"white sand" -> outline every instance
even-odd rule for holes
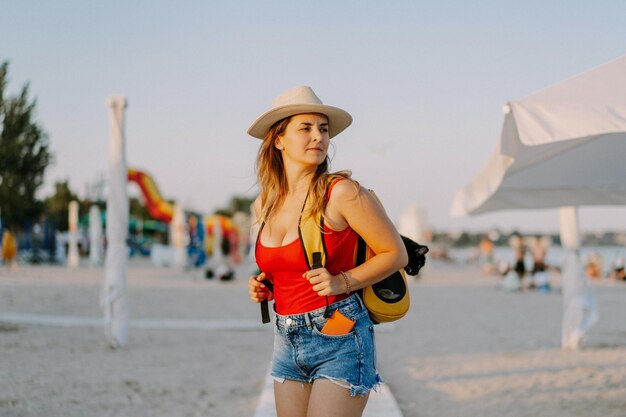
[[[143,261],[132,260],[129,272],[129,288],[132,320],[129,346],[119,350],[108,349],[98,321],[102,315],[97,301],[104,271],[87,267],[71,270],[61,267],[22,267],[17,271],[0,270],[0,318],[0,359],[0,417],[25,416],[153,416],[253,416],[262,389],[271,352],[272,328],[255,325],[260,321],[259,307],[248,302],[244,278],[229,284],[207,281],[194,274],[153,267]],[[600,311],[600,321],[591,331],[584,350],[569,353],[560,349],[561,297],[557,294],[507,294],[498,289],[498,278],[481,276],[476,267],[431,265],[419,282],[412,284],[412,311],[408,317],[391,326],[380,327],[377,336],[379,368],[406,417],[487,416],[626,416],[626,285],[594,284]],[[84,324],[66,327],[10,322],[9,317],[73,317],[87,319]]]

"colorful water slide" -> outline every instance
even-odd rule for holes
[[[163,199],[155,182],[151,176],[144,172],[136,169],[128,168],[128,180],[136,183],[139,187],[144,197],[147,210],[154,219],[168,223],[172,220],[173,212],[173,205],[164,199]]]

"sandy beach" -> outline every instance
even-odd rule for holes
[[[204,280],[199,273],[154,267],[144,260],[131,259],[128,275],[131,312],[130,344],[116,351],[108,347],[100,323],[102,315],[98,301],[104,270],[85,266],[80,268],[20,266],[19,271],[0,270],[0,415],[4,417],[153,416],[253,416],[263,386],[272,348],[272,327],[260,325],[259,306],[248,302],[244,277],[227,283]],[[561,300],[557,276],[552,276],[556,291],[549,294],[532,293],[510,294],[499,289],[499,277],[484,277],[475,266],[430,264],[419,281],[411,282],[412,310],[406,318],[394,324],[378,326],[377,337],[379,369],[406,417],[499,416],[626,416],[626,284],[594,283],[601,319],[590,332],[584,349],[574,352],[560,350]]]

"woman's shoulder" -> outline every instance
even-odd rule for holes
[[[365,190],[358,182],[350,177],[335,175],[336,176],[331,176],[328,194],[329,203],[335,203],[335,204],[352,200],[357,199],[361,193]]]

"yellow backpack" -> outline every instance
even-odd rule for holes
[[[405,316],[410,306],[410,298],[404,268],[395,272],[381,281],[357,291],[369,312],[371,319],[375,324],[395,321]],[[299,227],[299,232],[307,264],[310,269],[325,267],[327,257],[323,231],[324,221],[322,215],[308,217],[304,219],[300,218]],[[355,266],[362,264],[374,255],[373,251],[368,247],[363,239],[359,237],[355,253]],[[303,212],[307,211],[313,203],[308,198],[303,208]],[[380,201],[372,190],[369,190],[379,203]],[[327,299],[327,311],[328,309],[328,297]]]

